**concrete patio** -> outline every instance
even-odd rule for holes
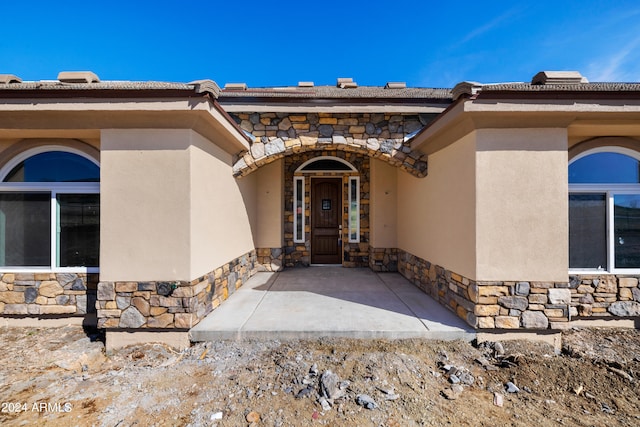
[[[460,319],[414,286],[398,273],[376,273],[368,269],[344,268],[337,266],[289,269],[279,273],[258,273],[190,331],[190,339],[195,342],[225,339],[281,339],[339,337],[367,339],[372,338],[400,339],[413,338],[448,340],[473,340],[476,336],[475,331]]]

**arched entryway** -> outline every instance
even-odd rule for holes
[[[285,266],[327,265],[364,266],[368,265],[368,228],[362,228],[363,224],[368,227],[368,209],[363,209],[363,198],[368,199],[368,194],[362,190],[369,187],[369,157],[358,154],[335,151],[319,151],[302,153],[285,158]]]

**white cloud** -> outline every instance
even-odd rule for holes
[[[604,55],[596,60],[592,60],[589,65],[587,77],[592,81],[605,81],[605,82],[638,80],[640,77],[640,67],[639,63],[640,55],[640,35],[627,43],[614,52]]]
[[[512,8],[504,13],[495,17],[495,18],[484,24],[476,28],[465,35],[459,42],[459,44],[463,44],[468,42],[473,39],[483,34],[488,32],[497,27],[503,22],[514,15],[517,11],[517,8]]]

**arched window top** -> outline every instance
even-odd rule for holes
[[[338,157],[326,156],[314,158],[303,163],[295,172],[313,172],[326,171],[349,172],[357,172],[357,169],[347,161]]]
[[[65,151],[58,149],[51,150],[37,153],[29,156],[28,154],[23,160],[17,159],[17,163],[3,177],[2,182],[100,182],[100,173],[99,166],[91,160],[84,156],[70,151]]]
[[[640,162],[638,153],[631,150],[618,148],[599,149],[586,152],[574,159],[569,166],[569,184],[636,184],[640,183]]]

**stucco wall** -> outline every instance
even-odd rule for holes
[[[246,205],[237,183],[231,172],[232,159],[230,155],[196,132],[190,131],[190,198],[191,211],[190,236],[191,266],[189,280],[201,276],[243,254],[249,252],[254,248]]]
[[[428,175],[424,178],[418,178],[406,173],[397,173],[398,182],[398,248],[407,252],[470,278],[475,278],[475,247],[475,202],[476,198],[475,175],[475,137],[472,133],[428,157]]]
[[[116,281],[191,280],[253,249],[251,230],[245,205],[235,180],[231,174],[231,157],[202,136],[190,130],[106,130],[102,131],[101,184],[101,281]]]
[[[255,172],[256,186],[256,233],[254,236],[255,247],[260,248],[281,248],[283,244],[284,233],[283,229],[284,213],[284,186],[283,182],[284,178],[284,161],[281,159],[264,166]]]
[[[101,180],[101,219],[100,278],[104,281],[135,280],[188,280],[190,263],[190,224],[189,211],[190,157],[188,149],[190,139],[188,130],[102,130]]]
[[[397,213],[398,191],[397,176],[399,172],[397,168],[385,162],[372,158],[371,163],[370,217],[371,239],[370,243],[373,248],[397,248]]]
[[[566,282],[568,261],[567,139],[565,129],[485,129],[476,131],[477,141],[476,169],[477,185],[477,265],[476,280],[521,280]]]

